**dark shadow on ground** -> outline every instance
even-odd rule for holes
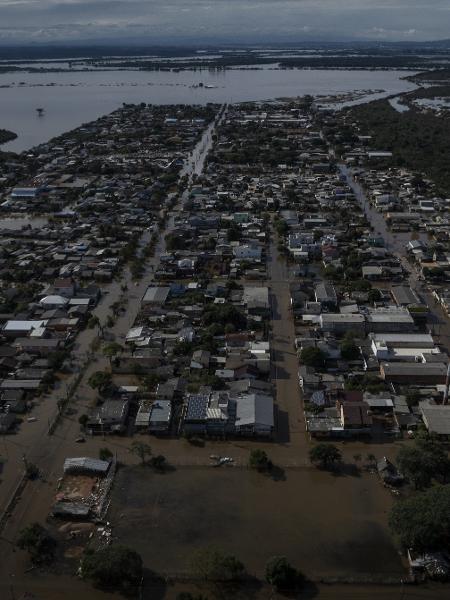
[[[361,477],[361,470],[356,464],[350,463],[341,463],[329,469],[331,474],[336,477],[343,477],[347,476],[354,477]]]
[[[284,411],[277,407],[276,416],[276,437],[275,442],[281,444],[290,443],[290,438],[289,415],[287,411]]]
[[[142,591],[135,597],[145,600],[162,600],[166,598],[167,588],[167,584],[164,578],[149,569],[144,567]]]
[[[271,470],[267,472],[267,476],[269,477],[274,481],[278,482],[279,481],[286,481],[286,475],[285,470],[281,467],[277,465],[273,465]]]

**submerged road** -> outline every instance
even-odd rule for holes
[[[272,240],[268,254],[268,281],[271,291],[272,329],[271,349],[272,353],[272,378],[276,386],[276,398],[277,416],[275,441],[280,444],[286,445],[294,464],[301,464],[304,459],[307,463],[308,442],[298,377],[299,362],[295,348],[295,326],[293,314],[291,308],[291,302],[288,267],[284,258],[278,252],[274,232],[272,232]]]

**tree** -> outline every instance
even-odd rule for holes
[[[265,451],[260,449],[255,449],[250,452],[249,463],[250,468],[256,469],[260,472],[270,470],[273,466]]]
[[[300,359],[304,365],[309,366],[316,368],[324,368],[325,364],[326,357],[324,353],[321,349],[312,347],[308,347],[301,350]]]
[[[141,459],[141,464],[146,464],[147,458],[151,456],[152,452],[151,446],[143,442],[134,441],[131,446],[130,451]]]
[[[34,480],[38,478],[39,474],[39,469],[36,464],[26,461],[25,464],[25,473],[27,478],[31,480]]]
[[[83,414],[79,417],[78,421],[81,427],[85,428],[89,420],[89,416],[87,414]]]
[[[395,504],[391,511],[389,522],[391,529],[399,538],[401,545],[405,548],[411,548],[421,551],[444,550],[450,549],[448,533],[450,529],[450,485],[437,485],[423,492],[418,493],[406,499]]]
[[[326,443],[319,443],[310,450],[309,455],[311,462],[318,464],[323,468],[328,468],[333,465],[337,462],[341,461],[342,457],[340,450],[336,446],[332,444]]]
[[[291,590],[300,585],[303,581],[303,577],[287,560],[285,556],[275,556],[270,558],[266,565],[265,576],[267,582],[277,590]]]
[[[111,385],[112,377],[111,373],[104,371],[97,371],[91,375],[88,381],[89,386],[94,389],[97,389],[100,394],[105,393]]]
[[[98,327],[100,330],[100,321],[98,316],[94,315],[93,315],[89,318],[88,323],[88,327],[91,329],[95,329],[93,328]]]
[[[105,345],[102,350],[104,356],[108,357],[111,365],[112,359],[113,357],[123,350],[122,345],[116,342],[112,342],[112,343]]]
[[[368,453],[366,457],[366,459],[370,466],[373,467],[376,465],[377,460],[375,455],[371,453]]]
[[[203,316],[203,323],[205,326],[214,325],[219,325],[221,330],[217,333],[223,333],[225,326],[229,323],[233,324],[236,330],[238,331],[246,328],[247,324],[247,320],[244,314],[233,305],[229,303],[222,304],[211,304],[206,306]]]
[[[133,550],[123,546],[114,546],[112,545],[105,548],[86,552],[81,562],[81,574],[83,578],[91,580],[96,586],[116,589],[120,591],[129,592],[138,586],[142,579],[143,569],[142,560],[139,554]]]
[[[244,564],[232,555],[227,554],[223,551],[219,549],[209,547],[200,550],[195,553],[191,560],[191,569],[196,576],[205,581],[217,582],[222,581],[232,581],[237,579],[243,575],[244,571]]]
[[[376,288],[372,288],[368,293],[368,301],[372,304],[381,300],[382,296],[382,294],[380,290]]]
[[[434,440],[425,438],[417,438],[414,446],[402,446],[399,451],[397,456],[397,460],[400,471],[411,481],[416,489],[423,489],[431,485],[433,478],[442,483],[447,482],[450,472],[450,463],[445,448],[438,442]]]
[[[346,360],[356,360],[360,355],[360,351],[357,345],[350,341],[344,340],[340,346],[340,350],[342,358]]]
[[[32,562],[35,564],[42,564],[51,562],[54,556],[56,542],[50,535],[47,530],[38,523],[35,522],[20,531],[17,543],[18,547],[28,551]]]
[[[113,458],[113,453],[109,448],[105,447],[99,449],[99,459],[104,461],[108,461]]]

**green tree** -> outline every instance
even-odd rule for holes
[[[117,354],[123,350],[123,348],[120,344],[116,342],[112,342],[104,346],[102,349],[103,354],[109,359],[111,365],[112,360]]]
[[[225,326],[230,323],[234,325],[235,329],[239,331],[246,328],[247,324],[247,320],[244,314],[232,304],[228,303],[222,304],[210,304],[206,306],[203,315],[203,324],[206,326],[215,325],[219,325],[221,329],[220,333],[223,333]]]
[[[88,327],[91,329],[95,329],[93,328],[98,327],[100,330],[100,321],[98,316],[94,315],[93,315],[89,318],[88,323]]]
[[[340,346],[340,350],[342,358],[346,360],[355,360],[360,357],[360,351],[357,345],[350,341],[344,340]]]
[[[436,480],[442,483],[446,483],[450,473],[450,462],[445,448],[438,442],[434,440],[425,438],[416,438],[414,446],[402,446],[398,452],[397,459],[399,469],[413,484],[416,489],[423,489],[431,485],[432,481]]]
[[[143,569],[142,559],[137,552],[124,546],[116,546],[112,545],[107,547],[86,552],[81,562],[81,573],[82,577],[93,582],[93,584],[100,587],[109,588],[125,592],[129,592],[137,588],[142,579]]]
[[[89,420],[89,416],[87,414],[83,414],[79,417],[78,421],[81,427],[84,428],[85,428]]]
[[[105,461],[107,461],[113,458],[113,453],[110,449],[106,447],[103,447],[99,449],[99,459]]]
[[[303,581],[303,577],[287,560],[285,556],[274,556],[267,561],[265,572],[266,581],[276,589],[285,591],[292,590],[300,585]]]
[[[91,375],[88,381],[89,386],[93,389],[97,390],[101,394],[105,393],[110,387],[112,381],[112,377],[111,373],[104,371],[97,371]]]
[[[39,469],[36,464],[27,461],[25,465],[25,473],[27,478],[31,480],[36,480],[39,476]]]
[[[205,581],[216,582],[232,581],[237,579],[243,575],[245,569],[243,564],[235,556],[230,555],[219,549],[211,547],[209,547],[197,551],[193,556],[190,562],[191,569],[194,575]]]
[[[255,469],[259,471],[265,471],[270,470],[273,466],[265,451],[260,449],[255,449],[250,452],[249,463],[250,468]]]
[[[300,359],[304,365],[316,368],[323,368],[325,365],[326,357],[323,351],[318,348],[308,347],[301,350]]]
[[[372,288],[368,293],[368,301],[372,304],[381,300],[382,296],[382,294],[379,289],[375,288]]]
[[[341,461],[342,457],[340,450],[334,445],[329,443],[319,443],[312,448],[309,452],[309,456],[312,463],[318,464],[321,468],[328,468],[340,461]]]
[[[403,548],[412,548],[419,551],[449,550],[450,546],[448,533],[450,529],[450,485],[436,485],[428,490],[416,494],[395,504],[391,512],[389,522],[391,529],[398,537]]]
[[[27,550],[30,556],[31,561],[35,564],[42,564],[51,562],[53,559],[56,545],[55,541],[50,535],[47,530],[38,523],[36,522],[21,530],[18,537],[17,544],[20,549]]]
[[[147,459],[152,455],[152,450],[150,445],[143,442],[135,441],[131,444],[130,452],[136,455],[141,460],[141,464],[144,465],[147,461]]]

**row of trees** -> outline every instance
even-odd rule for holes
[[[90,548],[84,553],[80,566],[80,573],[83,578],[90,581],[97,587],[117,590],[127,594],[136,590],[143,580],[143,562],[141,556],[135,551],[123,545],[112,545],[102,548],[95,549]],[[223,583],[241,580],[246,574],[244,564],[235,556],[215,547],[209,547],[197,551],[190,560],[190,570],[194,578],[206,583]],[[42,565],[50,563],[54,558],[57,543],[50,535],[47,530],[38,523],[34,523],[21,531],[18,541],[18,547],[28,551],[33,565]],[[269,559],[266,565],[265,574],[266,581],[277,590],[292,590],[300,587],[304,582],[304,576],[288,562],[285,556],[274,556]]]

